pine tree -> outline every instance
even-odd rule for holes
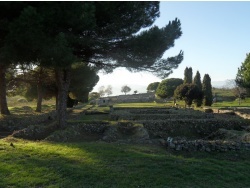
[[[205,74],[203,80],[202,88],[203,94],[204,95],[203,98],[203,102],[204,106],[211,106],[213,101],[212,89],[211,80],[210,76],[207,74]]]
[[[183,80],[179,78],[168,78],[170,79],[166,79],[161,82],[158,87],[156,91],[156,95],[161,98],[168,98],[173,97],[175,89],[180,85],[183,84]]]
[[[198,70],[194,78],[193,83],[193,84],[197,85],[197,86],[201,92],[202,90],[202,86],[201,79],[199,71]],[[202,99],[197,99],[196,101],[195,99],[196,106],[199,107],[202,105]]]
[[[69,2],[35,2],[29,3],[9,26],[10,30],[4,42],[4,48],[7,53],[2,54],[11,61],[18,63],[29,63],[38,62],[43,66],[48,66],[55,69],[58,89],[58,114],[57,118],[59,127],[66,127],[66,102],[71,79],[71,65],[80,61],[89,64],[97,69],[103,69],[109,72],[118,67],[125,67],[130,70],[143,71],[150,71],[161,77],[165,77],[172,73],[172,69],[177,68],[183,59],[183,54],[182,50],[177,56],[162,59],[164,52],[174,46],[175,40],[179,38],[182,34],[180,20],[176,19],[171,21],[162,28],[156,26],[152,26],[154,22],[160,15],[159,8],[159,2],[151,1],[140,2],[128,1],[123,2],[114,1],[110,2],[104,1],[73,1]],[[5,14],[12,14],[12,10]],[[145,31],[139,32],[142,28]]]

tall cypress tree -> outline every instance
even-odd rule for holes
[[[184,84],[187,83],[191,84],[192,82],[192,75],[193,77],[192,73],[193,75],[192,71],[192,67],[190,67],[188,68],[187,66],[184,72]]]
[[[202,86],[201,79],[199,71],[197,71],[193,81],[193,84],[197,85],[197,86],[201,92],[202,90]],[[199,99],[195,100],[196,106],[199,107],[202,105],[202,96],[201,99]],[[202,92],[201,94],[203,94]]]
[[[213,99],[212,92],[211,78],[210,77],[208,74],[205,74],[203,79],[202,88],[203,93],[204,97],[203,98],[203,102],[205,106],[211,106],[212,104]]]

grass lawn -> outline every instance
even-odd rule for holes
[[[246,98],[245,100],[241,100],[241,104],[239,106],[239,102],[238,99],[233,101],[229,101],[217,102],[212,105],[212,107],[250,107],[250,98]]]
[[[241,152],[213,153],[190,153],[186,154],[176,153],[175,154],[167,152],[165,148],[155,146],[129,145],[122,145],[98,142],[62,143],[34,142],[21,140],[6,140],[0,140],[0,187],[85,187],[122,187],[207,187],[248,187],[250,184],[250,160],[248,157],[250,153],[246,151]],[[10,141],[14,143],[15,148],[10,146]]]
[[[146,187],[150,188],[154,187],[158,188],[173,187],[223,187],[227,188],[244,187],[250,187],[250,151],[224,152],[213,152],[209,153],[203,152],[179,152],[167,151],[166,148],[154,145],[123,144],[100,142],[75,142],[69,143],[39,142],[10,138],[0,139],[0,188],[10,187],[13,188],[41,187],[55,188],[59,187],[66,188],[97,188],[109,188]],[[109,107],[98,107],[90,105],[82,104],[72,110],[72,119],[67,120],[71,123],[77,122],[108,121],[108,114],[76,116],[84,110],[105,112],[109,111]],[[127,103],[114,105],[114,107],[141,107],[145,108],[156,107],[164,107],[173,105],[173,102],[161,103]],[[21,115],[26,113],[24,109],[20,106],[11,109],[13,114]],[[54,108],[53,103],[45,104],[44,108],[50,110]],[[9,146],[12,141],[14,147]]]
[[[167,101],[169,102],[163,103],[150,102],[140,103],[119,103],[114,105],[114,107],[125,107],[140,108],[145,108],[156,107],[160,107],[173,106],[173,102],[171,101]]]
[[[167,107],[174,106],[174,102],[172,101],[166,101],[168,102],[160,103],[153,102],[137,103],[123,103],[115,104],[114,107],[118,107],[125,108],[127,107],[132,108],[162,108]],[[178,101],[178,104],[183,107],[185,106],[185,105],[184,101]]]

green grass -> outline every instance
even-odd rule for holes
[[[10,107],[14,107],[27,106],[36,107],[36,103],[35,99],[34,101],[21,102],[18,102],[19,99],[23,99],[27,100],[24,97],[20,96],[14,96],[12,97],[7,97],[8,106]],[[47,106],[54,105],[55,105],[55,99],[50,99],[52,100],[43,100],[43,105],[49,105]]]
[[[155,187],[159,188],[168,187],[225,187],[229,188],[240,187],[249,187],[250,183],[250,151],[227,152],[223,153],[215,152],[208,153],[202,152],[194,152],[190,153],[180,152],[171,152],[162,147],[150,145],[139,145],[121,144],[98,142],[53,143],[47,142],[38,142],[8,138],[6,139],[0,139],[0,187],[24,188],[29,187],[44,187],[48,188],[67,187],[71,188],[90,187],[118,188],[131,187]],[[165,103],[127,103],[114,105],[114,107],[140,107],[144,108],[157,107],[164,107],[173,105],[172,101]],[[83,115],[74,119],[69,119],[70,123],[78,122],[108,121],[108,115]],[[73,109],[72,113],[78,114],[85,110],[106,112],[109,111],[109,107],[100,107],[88,105],[80,105]],[[216,107],[233,106],[237,101],[233,103],[226,102],[222,103],[218,103]],[[24,113],[20,107],[10,109],[15,113]],[[44,108],[53,109],[53,104],[45,104]],[[10,146],[10,142],[14,142],[15,148]],[[246,99],[246,104],[249,105],[250,99]],[[177,103],[182,104],[183,101]]]
[[[81,122],[94,122],[105,121],[109,121],[109,115],[105,114],[103,115],[88,115],[82,116],[76,120],[72,119],[74,120],[69,119],[68,122],[72,123]]]
[[[123,145],[103,143],[86,142],[78,143],[57,143],[35,142],[19,140],[14,142],[15,148],[9,147],[9,141],[4,140],[0,140],[0,187],[93,187],[157,187],[240,187],[246,187],[250,185],[250,161],[248,158],[249,152],[237,153],[233,152],[208,154],[204,153],[189,154],[185,155],[180,153],[172,154],[166,151],[166,149],[154,146],[128,145]]]
[[[143,108],[158,107],[163,107],[170,106],[170,103],[169,102],[165,103],[158,103],[154,102],[150,102],[148,103],[123,103],[115,104],[114,107],[130,107],[139,108]],[[174,104],[172,103],[171,103],[172,105]]]
[[[233,101],[229,101],[217,102],[212,105],[212,107],[250,107],[250,98],[246,98],[245,100],[241,100],[241,104],[239,106],[239,102],[238,99]]]
[[[217,96],[230,97],[234,97],[233,90],[232,89],[220,88],[213,88],[212,90],[213,94],[216,94]]]

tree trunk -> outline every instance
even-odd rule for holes
[[[58,128],[65,128],[67,124],[67,99],[69,87],[70,81],[70,73],[71,73],[70,69],[57,69],[56,72],[56,78],[58,89],[58,101],[57,116]]]
[[[37,103],[36,112],[41,112],[42,110],[42,101],[43,95],[42,80],[43,68],[41,67],[40,66],[38,78],[37,91]]]
[[[58,92],[56,92],[56,110],[58,110]]]
[[[10,112],[7,105],[6,90],[6,67],[4,65],[0,65],[0,108],[1,114],[8,115],[10,115]]]
[[[39,80],[39,82],[37,86],[37,90],[38,94],[37,99],[37,103],[36,112],[41,112],[42,108],[42,100],[43,96],[42,92],[43,94],[42,88],[42,84]]]

